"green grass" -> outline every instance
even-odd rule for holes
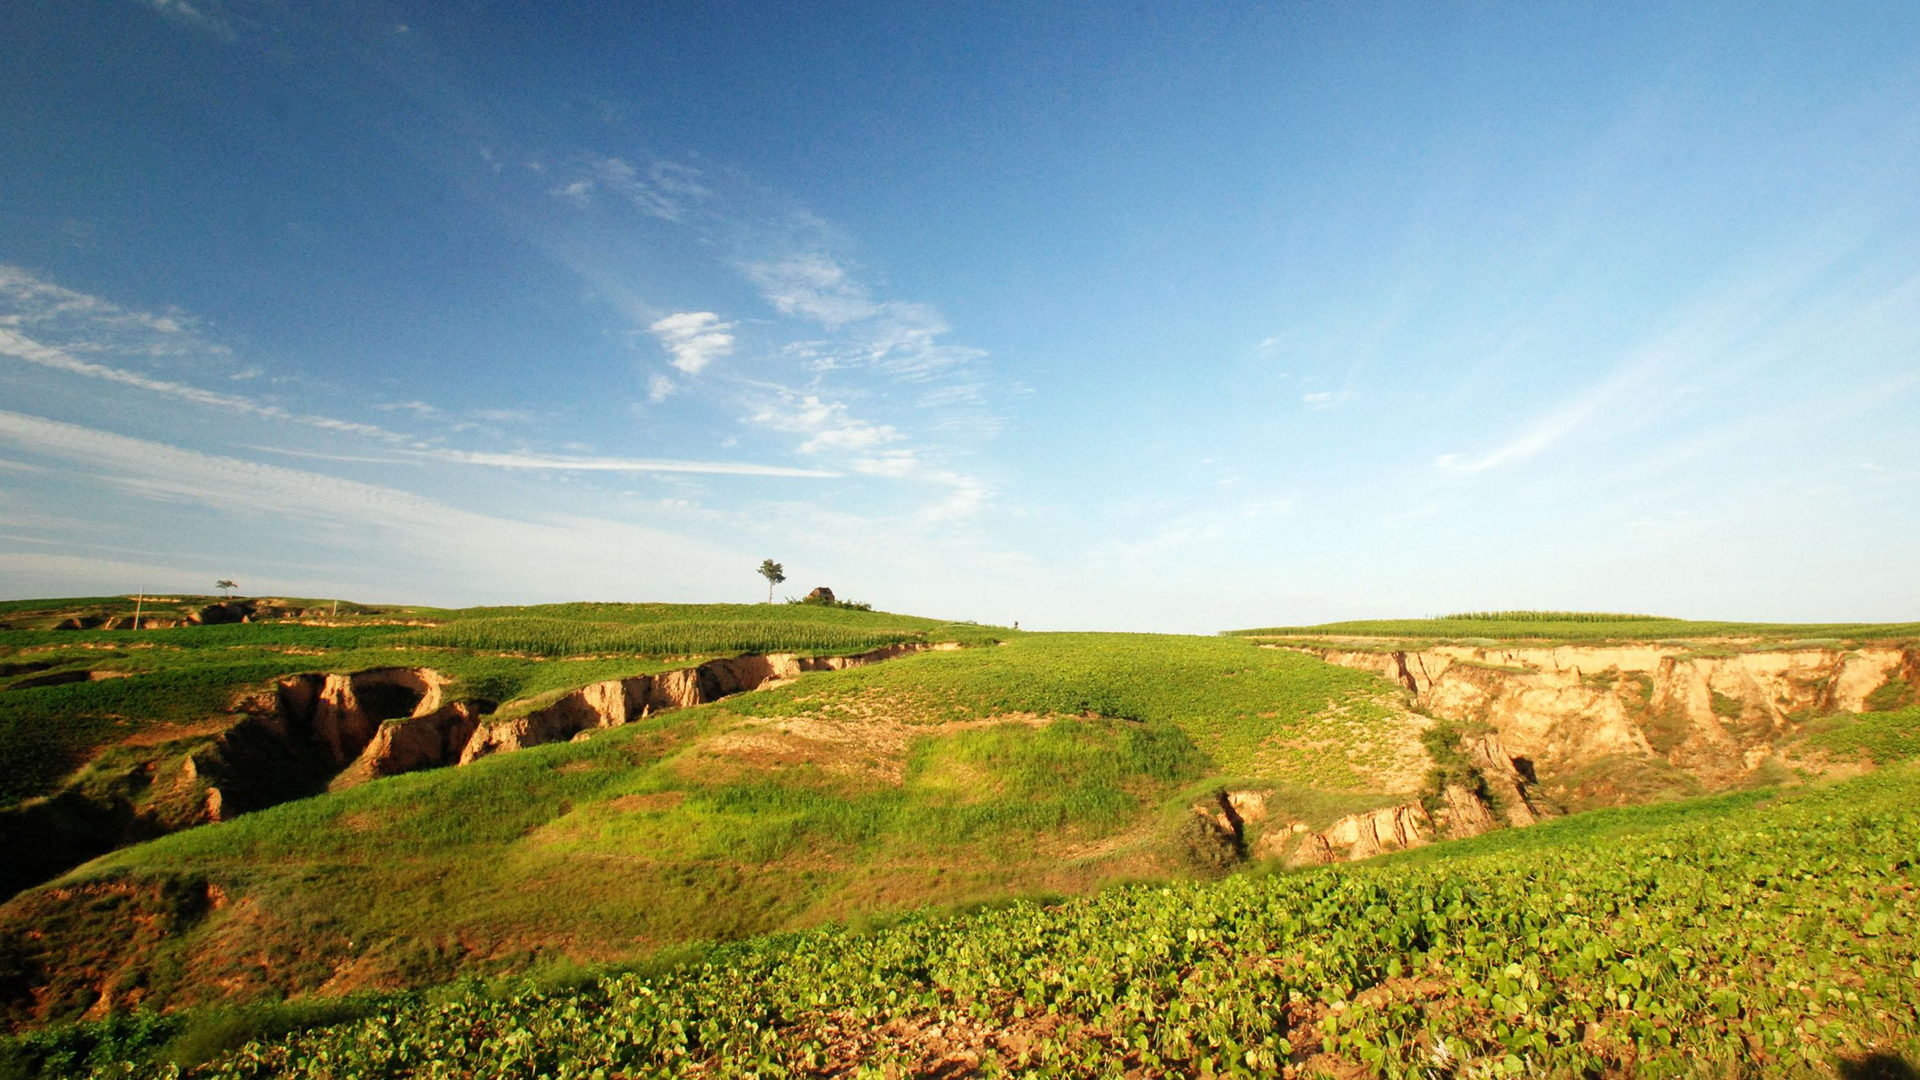
[[[1323,761],[1325,787],[1358,780],[1353,769],[1384,765],[1382,743],[1393,729],[1391,710],[1371,699],[1383,691],[1377,678],[1282,650],[1266,650],[1233,639],[1117,634],[1051,634],[1025,636],[1002,646],[928,657],[912,666],[883,665],[857,670],[832,683],[800,684],[741,699],[732,706],[745,715],[840,716],[880,707],[930,722],[1017,713],[1072,716],[1093,715],[1177,726],[1207,750],[1213,771],[1224,774],[1248,773],[1291,740],[1324,735],[1346,748]],[[1329,718],[1329,706],[1339,706],[1340,716]]]
[[[1458,613],[1440,617],[1445,620],[1454,621],[1512,623],[1668,623],[1680,621],[1669,617],[1639,614],[1522,610]]]
[[[975,644],[997,633],[992,629],[935,620],[814,605],[692,605],[595,603],[508,608],[462,609],[441,626],[408,634],[408,643],[470,650],[519,652],[542,656],[631,653],[660,656],[791,651],[818,653],[853,652],[901,642],[957,640]]]
[[[1878,687],[1865,698],[1864,704],[1867,711],[1876,712],[1894,711],[1915,703],[1917,695],[1914,687],[1905,680],[1897,677],[1892,677]]]
[[[1645,808],[1602,811],[1348,866],[1196,883],[1127,886],[1055,904],[1017,903],[954,917],[915,917],[872,932],[835,926],[699,952],[672,966],[545,985],[473,985],[343,1004],[346,1022],[269,1008],[248,1019],[223,1011],[58,1028],[11,1039],[0,1059],[67,1075],[121,1075],[118,1064],[224,1052],[195,1076],[483,1075],[521,1077],[789,1075],[849,1067],[912,1070],[931,1045],[930,1027],[982,1054],[989,1074],[1194,1076],[1268,1073],[1313,1054],[1339,1074],[1502,1076],[1831,1076],[1877,1054],[1897,1062],[1920,1046],[1920,919],[1912,899],[1920,886],[1920,774],[1911,768],[1794,792],[1754,791]]]
[[[1676,640],[1729,637],[1748,638],[1779,644],[1806,639],[1825,639],[1831,642],[1908,641],[1920,637],[1920,623],[1876,624],[1796,624],[1705,621],[1599,613],[1536,612],[1496,612],[1427,619],[1358,620],[1305,626],[1279,626],[1230,631],[1231,636],[1278,636],[1316,638],[1365,637],[1410,641],[1524,641],[1533,643]]]
[[[1836,717],[1831,722],[1838,725],[1808,736],[1804,744],[1809,748],[1823,750],[1841,760],[1866,760],[1882,766],[1920,757],[1920,708],[1911,707],[1899,711],[1865,713],[1846,720]]]

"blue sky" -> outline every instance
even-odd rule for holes
[[[1884,5],[863,5],[286,4],[269,0],[24,0],[5,8],[0,131],[0,593],[16,596],[195,590],[232,576],[249,592],[446,604],[569,600],[753,600],[762,557],[785,563],[794,596],[820,583],[883,608],[1036,627],[1182,631],[1523,605],[1784,620],[1920,618],[1920,422],[1920,6]]]

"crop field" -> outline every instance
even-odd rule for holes
[[[1654,641],[1718,638],[1748,639],[1779,644],[1814,641],[1826,644],[1849,642],[1920,640],[1920,623],[1777,624],[1687,620],[1654,616],[1594,613],[1512,612],[1466,613],[1431,619],[1356,620],[1305,626],[1278,626],[1230,631],[1230,635],[1247,637],[1360,638],[1469,643],[1504,641],[1555,642]]]
[[[809,605],[691,605],[594,603],[507,608],[464,608],[440,626],[407,635],[410,644],[482,651],[510,651],[545,656],[565,656],[611,652],[669,656],[712,655],[792,651],[822,654],[859,651],[905,641],[982,641],[996,630],[929,619]]]
[[[675,966],[546,988],[532,984],[371,997],[319,1009],[168,1015],[60,1028],[15,1038],[6,1049],[15,1059],[72,1075],[123,1075],[121,1061],[200,1061],[195,1076],[493,1075],[534,1077],[835,1075],[850,1067],[927,1074],[976,1064],[984,1075],[1210,1075],[1561,1076],[1830,1075],[1834,1068],[1889,1068],[1919,1047],[1920,957],[1919,772],[1908,766],[1835,785],[1601,812],[1347,867],[1201,883],[1130,886],[1056,904],[1018,903],[948,919],[915,918],[873,933],[839,926],[723,947]],[[290,1032],[232,1050],[245,1031]]]

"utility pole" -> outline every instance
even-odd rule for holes
[[[136,597],[136,613],[133,628],[136,631],[140,629],[142,608],[144,597],[144,590],[141,590]]]

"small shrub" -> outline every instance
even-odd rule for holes
[[[1427,775],[1421,797],[1422,806],[1431,814],[1442,805],[1444,793],[1449,787],[1459,786],[1466,788],[1491,805],[1494,799],[1484,776],[1460,746],[1467,733],[1459,724],[1442,721],[1422,732],[1420,739],[1433,764]]]
[[[1175,833],[1172,842],[1182,861],[1191,868],[1206,873],[1225,873],[1240,861],[1242,854],[1233,836],[1222,830],[1213,822],[1196,814],[1187,814]]]

